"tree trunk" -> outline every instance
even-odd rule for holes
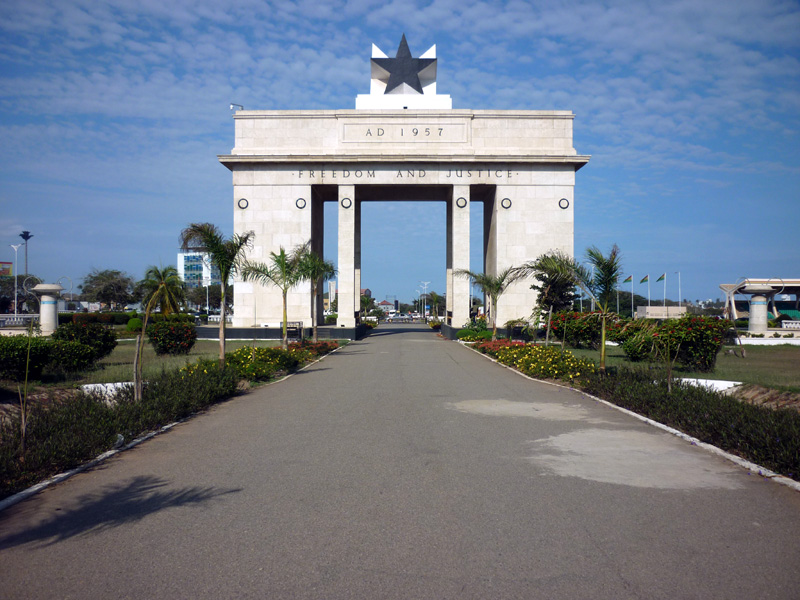
[[[142,395],[143,387],[142,383],[141,360],[142,334],[138,334],[136,338],[136,342],[134,362],[134,400],[139,403],[142,399]]]
[[[282,347],[284,350],[288,349],[288,343],[287,322],[288,318],[287,303],[287,292],[283,290],[283,313],[282,336]]]
[[[225,284],[224,280],[221,286],[221,288],[220,324],[219,331],[219,347],[220,351],[219,358],[219,364],[220,368],[225,367],[225,335],[226,313],[226,305]]]

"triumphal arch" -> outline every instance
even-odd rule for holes
[[[288,251],[310,240],[313,250],[323,253],[324,202],[336,202],[338,218],[338,327],[351,328],[357,326],[361,286],[361,206],[365,201],[437,201],[446,203],[446,295],[448,323],[457,328],[469,320],[471,282],[453,274],[460,269],[470,269],[470,204],[482,203],[484,273],[496,273],[555,249],[573,254],[575,172],[590,160],[573,149],[573,115],[570,111],[488,110],[452,109],[451,97],[437,93],[435,46],[418,58],[413,58],[404,35],[394,59],[372,45],[370,93],[357,96],[355,110],[300,110],[278,111],[242,110],[235,111],[235,148],[218,159],[233,172],[234,232],[255,232],[249,260],[265,261],[282,246]],[[282,294],[249,282],[235,281],[234,327],[276,325],[282,318]],[[499,299],[497,323],[530,315],[535,303],[535,293],[525,281],[516,284]],[[289,320],[312,324],[310,285],[302,285],[289,294]]]

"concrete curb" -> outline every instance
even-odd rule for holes
[[[747,470],[752,473],[800,492],[800,482],[774,472],[766,468],[730,453],[671,427],[597,397],[573,387],[548,381],[538,379],[528,376],[513,368],[498,362],[497,360],[485,354],[479,352],[464,344],[480,356],[531,381],[574,391],[584,396],[630,416],[682,439],[713,454],[721,457]]]
[[[52,486],[89,469],[124,451],[128,450],[195,417],[197,413],[183,419],[166,425],[155,431],[149,432],[135,439],[130,443],[119,448],[107,451],[93,459],[71,470],[56,475],[4,499],[0,501],[0,512]],[[321,361],[326,357],[338,351],[343,346],[339,346],[329,353],[306,365],[292,373],[267,384],[272,385],[282,382]]]

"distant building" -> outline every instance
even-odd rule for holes
[[[186,284],[188,288],[195,288],[210,285],[217,285],[221,283],[221,279],[219,271],[216,266],[212,266],[207,253],[192,251],[178,252],[177,267],[179,276]]]
[[[395,311],[395,307],[394,303],[385,300],[376,304],[376,308],[382,310],[385,314],[389,314],[390,312]]]

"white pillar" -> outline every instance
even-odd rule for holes
[[[751,333],[763,333],[767,331],[768,327],[768,301],[766,295],[756,294],[750,298],[750,305],[748,331]]]
[[[469,321],[471,283],[469,278],[455,276],[454,272],[461,269],[470,269],[470,186],[458,185],[453,187],[452,197],[448,201],[447,216],[447,301],[449,324],[454,327],[460,328]]]
[[[355,269],[355,254],[357,225],[355,195],[355,185],[339,185],[338,191],[338,294],[337,327],[355,327],[355,315],[356,307],[360,301],[357,295]]]
[[[39,284],[31,289],[40,296],[40,326],[42,335],[50,335],[54,332],[58,325],[57,300],[58,294],[64,289],[58,284]]]

